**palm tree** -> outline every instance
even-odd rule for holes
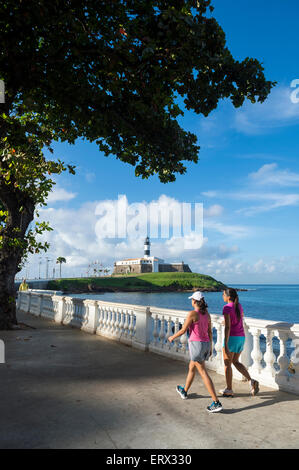
[[[58,257],[56,261],[57,264],[60,264],[60,279],[61,277],[61,267],[62,263],[66,263],[66,259],[63,257]]]

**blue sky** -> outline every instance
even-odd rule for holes
[[[196,134],[201,147],[198,164],[187,164],[187,174],[178,176],[176,182],[164,185],[155,177],[145,181],[134,176],[134,168],[119,161],[113,156],[106,158],[98,150],[96,145],[77,141],[75,145],[57,144],[55,150],[57,158],[77,166],[77,176],[61,175],[45,209],[39,212],[44,220],[49,220],[54,230],[47,237],[52,245],[49,252],[51,274],[56,256],[65,256],[67,260],[62,272],[68,276],[86,274],[88,264],[98,260],[110,267],[117,258],[141,256],[143,252],[143,234],[134,238],[108,240],[100,237],[94,228],[98,218],[94,213],[97,205],[106,201],[117,201],[119,195],[125,195],[129,205],[138,202],[148,204],[153,201],[169,204],[176,202],[202,203],[204,208],[203,232],[204,242],[200,249],[186,250],[183,243],[173,238],[152,240],[152,254],[173,262],[183,260],[188,263],[193,271],[209,274],[226,283],[298,283],[299,265],[298,245],[299,169],[298,159],[299,149],[298,129],[299,123],[299,104],[291,102],[291,82],[299,77],[297,30],[299,6],[296,0],[281,1],[233,0],[214,0],[214,15],[226,33],[227,45],[236,59],[241,60],[247,57],[255,57],[264,64],[266,78],[278,82],[266,103],[253,105],[248,102],[236,110],[228,100],[220,102],[218,108],[205,118],[186,111],[180,122],[182,126]],[[34,278],[38,272],[39,255],[34,255],[22,273]],[[43,255],[41,270],[44,276],[45,263]]]

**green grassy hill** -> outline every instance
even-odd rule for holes
[[[77,278],[61,279],[49,282],[48,287],[50,289],[68,292],[109,291],[167,291],[194,290],[199,289],[203,290],[220,291],[226,287],[224,284],[207,275],[194,273],[147,273],[145,274],[115,275],[99,278]]]

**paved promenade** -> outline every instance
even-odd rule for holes
[[[175,391],[176,384],[184,384],[187,368],[187,364],[150,353],[141,352],[119,343],[29,315],[19,315],[19,321],[36,329],[24,326],[19,330],[0,333],[0,338],[4,340],[6,349],[6,364],[0,364],[0,385],[1,389],[0,412],[0,448],[53,448],[156,449],[221,448],[299,448],[299,396],[275,391],[262,387],[259,395],[254,397],[249,396],[247,383],[234,382],[235,398],[221,399],[225,411],[217,414],[210,414],[205,410],[211,400],[197,375],[187,400],[183,401]],[[224,385],[224,377],[211,373],[217,390]]]

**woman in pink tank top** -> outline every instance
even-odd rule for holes
[[[233,397],[232,381],[233,379],[232,364],[239,371],[250,384],[251,390],[251,394],[254,396],[259,392],[259,381],[252,379],[247,369],[240,361],[240,356],[243,350],[245,342],[245,333],[243,323],[244,314],[242,306],[239,302],[238,292],[232,288],[228,288],[223,291],[223,299],[226,304],[223,309],[223,312],[225,324],[223,351],[224,365],[226,381],[226,388],[219,391],[224,397]]]
[[[213,400],[212,404],[206,408],[210,412],[218,412],[222,410],[222,406],[217,397],[213,383],[205,367],[205,360],[208,360],[212,353],[212,336],[211,319],[207,309],[207,305],[201,292],[197,291],[190,297],[194,310],[190,311],[186,319],[182,328],[174,335],[167,338],[171,342],[180,336],[186,333],[187,329],[189,329],[189,351],[190,357],[189,370],[186,381],[185,386],[183,387],[179,385],[176,388],[182,399],[187,399],[187,393],[193,382],[196,368],[202,378],[205,385]]]

